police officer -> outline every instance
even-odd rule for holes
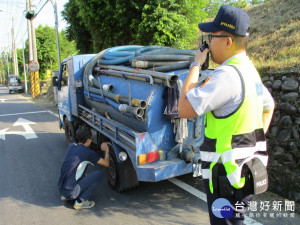
[[[257,163],[265,170],[268,160],[265,134],[269,126],[274,111],[274,101],[266,88],[263,84],[258,73],[253,64],[246,54],[247,40],[250,29],[250,22],[247,13],[236,7],[227,5],[220,8],[213,22],[202,23],[198,24],[200,31],[208,33],[209,47],[202,52],[198,50],[182,89],[178,109],[181,118],[194,118],[205,113],[205,132],[204,143],[200,146],[202,165],[202,176],[204,181],[211,224],[243,224],[245,210],[240,210],[235,206],[239,204],[246,208],[252,196],[254,179],[246,165]],[[220,66],[214,70],[209,79],[202,85],[198,86],[199,73],[209,51],[211,55],[211,59]],[[213,211],[218,204],[212,205],[222,198],[231,203],[232,213],[228,216]],[[267,178],[259,182],[264,186]]]

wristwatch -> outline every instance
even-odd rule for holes
[[[199,62],[194,62],[190,65],[190,69],[194,66],[198,66],[200,70],[201,68],[201,66]]]

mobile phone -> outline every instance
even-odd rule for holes
[[[207,57],[203,65],[201,65],[201,70],[206,70],[209,66],[209,53],[207,53]],[[202,39],[202,43],[200,47],[200,51],[203,52],[206,48],[210,48],[209,47],[206,41],[203,41],[203,39]]]

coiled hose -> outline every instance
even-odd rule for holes
[[[120,46],[111,48],[104,53],[98,62],[101,65],[130,65],[131,67],[138,68],[146,69],[159,72],[170,72],[176,70],[184,69],[188,69],[190,63],[195,55],[195,50],[188,50],[178,49],[162,46]]]

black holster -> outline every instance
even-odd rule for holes
[[[259,158],[253,158],[253,159],[246,163],[245,163],[244,167],[247,167],[251,175],[252,179],[252,190],[253,194],[259,194],[263,193],[268,190],[268,185],[269,181],[268,180],[268,175],[266,167],[263,164]]]
[[[227,177],[226,171],[224,166],[222,163],[218,163],[213,167],[212,174],[212,178],[214,193],[218,193],[220,197],[226,198],[234,196],[234,198],[238,201],[242,200],[244,196],[252,194],[258,194],[262,193],[266,191],[268,187],[268,178],[267,171],[263,164],[258,158],[255,158],[244,164],[242,171],[242,177],[245,177],[245,184],[243,188],[239,189],[234,188],[230,183]]]

